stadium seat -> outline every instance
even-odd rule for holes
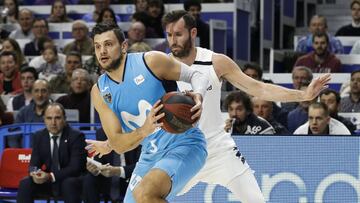
[[[0,164],[0,199],[16,199],[17,190],[19,186],[19,183],[24,177],[28,175],[28,168],[30,161],[32,149],[28,148],[24,148],[20,149],[16,148],[8,148],[3,151]]]

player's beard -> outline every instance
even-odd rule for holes
[[[182,50],[174,52],[173,52],[171,48],[171,51],[172,53],[175,57],[180,58],[186,57],[189,56],[190,52],[192,48],[192,42],[190,36],[187,41],[183,44]],[[176,46],[174,47],[178,47],[180,46]]]
[[[116,59],[111,62],[108,66],[104,67],[105,70],[109,72],[111,72],[119,68],[119,67],[121,63],[123,58],[123,54],[121,53],[120,52],[120,56]]]

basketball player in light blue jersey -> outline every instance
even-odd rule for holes
[[[172,91],[177,89],[175,82],[168,82],[179,80],[190,82],[195,91],[189,94],[194,100],[196,104],[192,109],[194,119],[199,119],[201,112],[201,102],[205,92],[208,79],[200,72],[191,70],[187,65],[183,64],[160,52],[152,52],[127,54],[127,43],[122,32],[115,24],[103,23],[96,25],[92,32],[97,60],[106,73],[100,76],[96,85],[92,87],[91,95],[94,105],[100,116],[101,122],[107,136],[107,141],[101,141],[87,140],[89,152],[101,156],[114,150],[118,153],[124,153],[142,144],[142,152],[131,178],[124,201],[125,203],[140,202],[154,203],[163,202],[177,194],[183,187],[202,167],[207,157],[206,144],[203,134],[198,128],[192,128],[182,134],[171,134],[161,129],[162,123],[156,122],[165,115],[163,114],[156,115],[162,107],[158,100],[168,91]]]

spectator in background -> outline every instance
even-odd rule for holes
[[[44,79],[45,79],[48,81],[52,80],[51,79],[64,72],[64,69],[61,63],[58,59],[58,55],[56,47],[47,47],[42,53],[42,55],[45,61],[39,68],[38,70],[39,74],[39,78]]]
[[[5,51],[0,53],[0,71],[1,69],[0,78],[0,93],[3,94],[11,94],[15,95],[21,92],[22,91],[20,75],[19,68],[19,64],[17,64],[15,51],[14,52]]]
[[[341,99],[339,93],[334,90],[330,89],[326,89],[319,94],[320,102],[325,104],[327,107],[329,111],[331,117],[339,121],[345,125],[349,131],[353,134],[356,129],[356,126],[350,121],[343,117],[338,115],[338,112],[340,108],[340,103]]]
[[[127,33],[127,40],[129,47],[133,44],[137,42],[143,42],[144,39],[146,35],[146,29],[145,25],[142,22],[138,21],[134,21],[136,22],[132,22]]]
[[[17,1],[18,0],[4,0],[4,8],[7,8],[8,10],[7,15],[2,17],[1,22],[4,24],[14,24],[18,23],[19,5]]]
[[[98,23],[108,21],[106,22],[111,22],[117,24],[116,16],[114,12],[111,8],[104,8],[100,13],[98,18],[96,22]]]
[[[84,69],[75,69],[72,74],[71,83],[70,85],[71,89],[71,93],[67,95],[61,96],[61,97],[57,99],[57,102],[62,104],[66,109],[77,109],[79,112],[79,122],[82,123],[90,123],[90,102],[90,95],[91,79],[89,73]]]
[[[262,79],[263,72],[261,68],[257,65],[248,63],[243,66],[243,72],[250,77],[256,80],[257,80],[261,81]]]
[[[51,13],[47,21],[51,23],[61,23],[72,22],[73,20],[71,18],[67,17],[66,5],[65,4],[62,0],[55,0],[52,5],[51,9]]]
[[[9,38],[18,39],[28,39],[33,40],[34,38],[34,36],[31,30],[33,23],[34,18],[33,13],[33,12],[28,9],[24,8],[20,10],[18,20],[20,27],[16,29],[10,33]]]
[[[352,19],[352,23],[344,26],[339,29],[336,33],[335,36],[360,36],[360,1],[358,0],[352,0],[351,4],[350,5]]]
[[[45,49],[56,47],[53,40],[50,37],[46,36],[47,37],[42,37],[39,39],[38,46],[40,50],[41,54]],[[31,66],[38,70],[39,71],[40,66],[46,62],[42,54],[39,56],[35,57],[30,61],[29,66]],[[59,60],[62,67],[66,66],[65,65],[65,60],[66,56],[64,54],[60,53],[57,54],[58,60]]]
[[[16,40],[11,38],[8,38],[3,41],[2,46],[3,46],[2,51],[10,51],[15,52],[16,56],[17,65],[18,64],[20,64],[20,67],[27,64],[27,62],[24,55],[21,50],[20,46]]]
[[[85,137],[83,133],[70,127],[66,122],[66,117],[64,108],[59,103],[51,103],[45,110],[44,119],[46,128],[38,131],[33,135],[33,144],[31,158],[29,167],[30,172],[29,176],[23,179],[20,183],[17,198],[17,202],[33,202],[35,197],[39,195],[52,196],[58,197],[62,196],[66,203],[81,203],[81,180],[79,177],[85,169],[86,158],[87,154],[85,148]]]
[[[349,135],[351,134],[349,130],[339,121],[330,117],[328,109],[326,105],[322,103],[315,102],[309,106],[308,121],[295,130],[294,134],[301,134],[328,135]]]
[[[29,56],[38,56],[41,54],[38,46],[38,42],[41,37],[48,36],[49,29],[48,22],[44,19],[43,19],[38,18],[33,21],[32,30],[32,32],[34,36],[34,39],[30,42],[26,44],[25,43],[24,51],[24,55]]]
[[[36,70],[32,67],[24,67],[24,68],[20,70],[20,74],[22,90],[23,90],[21,93],[10,99],[9,100],[7,104],[7,110],[10,111],[16,111],[20,109],[21,107],[29,105],[32,99],[32,94],[31,92],[33,84],[38,78],[38,75]]]
[[[329,43],[327,49],[328,47],[329,52],[336,54],[342,54],[344,53],[344,49],[342,45],[340,40],[333,36],[328,33],[327,32],[327,21],[325,17],[320,15],[314,15],[311,19],[310,21],[309,30],[310,33],[306,36],[301,38],[299,41],[295,50],[298,52],[308,53],[314,50],[313,45],[312,47],[313,41],[313,35],[316,33],[325,33],[328,35],[328,39]]]
[[[70,52],[66,55],[65,72],[59,74],[54,78],[50,80],[50,84],[51,92],[54,93],[70,93],[70,85],[73,72],[75,69],[82,68],[82,59],[80,53],[73,51],[71,52]]]
[[[252,134],[274,134],[274,130],[272,126],[264,119],[255,115],[253,112],[253,108],[250,97],[246,93],[239,91],[230,93],[225,99],[224,104],[225,109],[227,109],[230,118],[226,120],[225,131],[229,132],[233,135]]]
[[[74,41],[69,43],[70,44],[65,45],[63,52],[66,54],[70,52],[71,51],[76,51],[80,53],[82,55],[92,55],[94,51],[94,48],[93,43],[91,39],[88,35],[89,30],[87,25],[85,21],[79,20],[75,20],[72,26],[72,35],[74,39]]]
[[[360,112],[360,70],[358,70],[351,73],[350,88],[350,92],[349,96],[342,98],[340,103],[341,105],[340,112]]]
[[[209,25],[202,20],[201,19],[200,15],[201,13],[201,1],[199,0],[186,0],[184,3],[184,10],[185,10],[191,14],[196,20],[197,28],[197,36],[199,37],[200,41],[200,47],[207,48],[208,50],[210,46],[209,42],[210,40],[210,36]]]
[[[312,101],[305,101],[299,102],[299,104],[294,110],[290,111],[287,117],[287,124],[288,124],[287,128],[290,132],[294,132],[298,127],[306,122],[308,118],[308,107],[309,107],[311,103],[315,102],[317,98],[316,98]],[[303,90],[307,88],[308,84],[309,83],[304,83],[300,88],[300,90]]]
[[[304,66],[295,66],[292,71],[292,75],[293,89],[299,90],[302,85],[304,84],[308,84],[312,81],[313,77],[312,70]],[[281,107],[285,112],[289,112],[293,110],[297,107],[299,103],[297,102],[288,102],[286,103],[281,103]]]
[[[132,173],[138,160],[141,151],[141,147],[138,147],[130,151],[120,155],[114,152],[104,156],[102,158],[94,157],[94,159],[102,164],[101,166],[96,165],[91,161],[87,161],[86,167],[89,173],[84,176],[83,186],[84,200],[87,203],[96,203],[100,202],[100,194],[104,194],[106,196],[110,196],[111,202],[121,202],[121,197],[125,197],[126,190]],[[103,128],[99,128],[96,132],[96,140],[102,141],[106,140],[106,136]]]
[[[148,0],[134,0],[135,8],[135,12],[146,12],[146,11],[148,7]]]
[[[294,66],[305,66],[309,68],[315,73],[334,73],[341,72],[341,63],[339,59],[332,53],[328,51],[329,41],[328,35],[325,33],[317,33],[313,34],[313,41],[312,46],[313,44],[314,51],[311,52],[297,59],[297,60]]]
[[[34,83],[31,91],[33,100],[31,101],[29,105],[21,107],[15,119],[15,123],[40,123],[44,122],[43,114],[46,107],[50,102],[49,96],[50,98],[49,86],[48,82],[45,80],[39,79],[34,82]],[[22,135],[18,135],[16,136],[9,136],[7,142],[8,140],[8,146],[14,148],[21,148],[22,146]]]
[[[144,42],[137,42],[133,44],[132,44],[128,50],[128,53],[143,52],[147,52],[152,50],[152,49],[149,45]]]
[[[285,127],[280,123],[273,117],[273,102],[263,100],[257,97],[253,97],[252,99],[254,114],[264,119],[269,122],[272,127],[274,128],[275,132],[274,134],[289,135],[290,133],[287,129],[286,127]]]
[[[14,117],[12,113],[13,112],[8,112],[4,103],[2,99],[0,97],[0,126],[13,124],[14,122]]]
[[[143,22],[146,27],[152,27],[154,32],[152,38],[164,38],[164,31],[162,26],[161,23],[162,18],[164,14],[164,5],[162,0],[149,0],[148,5],[147,11],[148,19],[148,24],[147,24]]]
[[[97,21],[102,10],[106,8],[109,8],[110,4],[110,0],[94,0],[94,4],[95,8],[93,12],[85,14],[82,19],[83,20],[86,22],[97,22]],[[120,17],[116,15],[116,20],[117,22],[121,22],[121,21]]]

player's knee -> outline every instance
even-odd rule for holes
[[[133,191],[133,195],[135,200],[137,203],[140,203],[153,202],[151,201],[158,198],[156,194],[148,187],[147,188],[146,184],[139,184]]]

